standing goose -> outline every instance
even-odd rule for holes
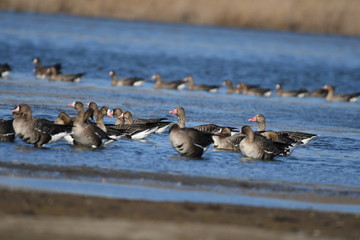
[[[241,128],[241,133],[245,135],[245,137],[240,143],[240,150],[242,154],[246,157],[253,159],[264,160],[272,160],[276,156],[287,156],[287,152],[290,151],[289,145],[282,143],[277,143],[270,140],[260,135],[255,134],[249,126],[246,125]]]
[[[261,88],[256,85],[249,85],[245,83],[241,82],[243,83],[239,83],[236,88],[238,89],[240,93],[249,95],[258,96],[270,97],[272,95],[272,91],[269,89],[265,89]]]
[[[264,115],[260,114],[256,114],[254,117],[249,119],[249,121],[256,122],[258,123],[258,133],[274,141],[281,141],[287,143],[300,144],[304,145],[306,144],[314,138],[318,136],[315,134],[300,132],[286,131],[277,131],[279,132],[271,131],[266,131],[266,121]]]
[[[217,130],[221,128],[224,128],[224,126],[220,126],[215,124],[205,124],[191,127],[199,131],[203,132],[212,133]],[[168,113],[170,113],[178,116],[178,123],[180,126],[181,127],[185,127],[186,114],[184,108],[182,107],[178,107],[173,110]],[[228,128],[231,130],[233,136],[233,131],[237,128],[227,127]],[[235,131],[238,132],[238,131],[239,130]]]
[[[130,77],[118,79],[115,71],[111,70],[109,73],[109,75],[112,79],[112,86],[141,86],[144,82],[145,80],[142,78],[134,77]]]
[[[214,93],[218,91],[219,87],[219,86],[215,85],[199,84],[195,84],[194,82],[194,78],[192,76],[188,76],[184,78],[184,81],[189,83],[188,89],[196,91],[197,90],[202,91],[206,91]]]
[[[0,64],[0,78],[4,78],[8,76],[12,70],[12,69],[9,64],[5,63],[4,64]]]
[[[26,104],[21,104],[12,110],[14,119],[13,122],[13,127],[16,135],[25,142],[33,145],[37,147],[41,147],[45,144],[51,143],[62,139],[70,133],[71,127],[64,125],[57,125],[46,119],[32,117],[32,112],[30,106]]]
[[[348,94],[334,94],[335,88],[331,85],[326,85],[322,88],[328,91],[326,98],[326,101],[330,102],[333,101],[352,102],[355,102],[360,97],[360,93]]]
[[[308,92],[307,90],[303,88],[298,90],[283,90],[281,84],[276,84],[277,96],[284,97],[304,97]]]
[[[6,120],[0,119],[0,142],[10,142],[14,141],[15,137],[15,132],[13,128],[13,120]]]
[[[186,86],[186,82],[182,80],[178,80],[165,82],[162,81],[162,76],[161,78],[160,74],[156,74],[151,77],[151,80],[156,80],[154,88],[157,89],[167,89],[180,90],[185,88]]]
[[[241,141],[245,136],[231,136],[231,129],[227,127],[223,127],[218,129],[217,129],[212,136],[212,138],[214,142],[214,148],[217,149],[232,151],[240,151],[239,145]]]
[[[57,81],[75,82],[80,82],[81,78],[85,75],[85,73],[67,74],[63,74],[59,73],[57,69],[55,67],[51,67],[47,69],[47,74],[49,74],[49,76],[48,76],[50,80]]]
[[[178,124],[173,124],[170,129],[169,134],[169,138],[172,146],[181,156],[192,157],[201,157],[203,153],[207,150],[208,146],[213,143],[213,141],[210,133],[205,133],[200,131],[193,128],[185,128],[185,115],[177,115],[183,108],[179,107],[169,112],[178,116]]]
[[[73,141],[74,145],[78,145],[88,147],[95,148],[99,148],[104,146],[116,140],[108,136],[108,134],[92,123],[87,122],[85,118],[85,113],[83,104],[80,102],[73,102],[67,106],[73,107],[78,113],[73,125],[71,134],[74,140]]]
[[[229,94],[235,93],[239,93],[239,90],[233,87],[233,84],[231,80],[225,80],[222,84],[223,86],[227,86],[227,88],[226,93]]]
[[[39,78],[44,78],[49,77],[51,73],[49,72],[48,71],[49,68],[53,67],[56,69],[57,73],[61,73],[61,69],[62,67],[60,63],[58,63],[54,65],[46,66],[42,66],[42,64],[40,58],[35,57],[33,60],[33,64],[35,64],[36,65],[33,70],[34,73],[36,73],[36,77]]]

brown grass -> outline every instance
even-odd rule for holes
[[[52,13],[65,13],[75,15],[116,18],[134,20],[143,20],[167,22],[181,22],[195,24],[199,24],[229,26],[297,31],[352,35],[360,35],[360,28],[358,24],[360,21],[360,5],[358,0],[221,0],[223,1],[214,0],[99,0],[0,0],[0,9],[4,9],[20,11],[30,11]]]

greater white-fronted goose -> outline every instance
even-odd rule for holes
[[[125,112],[123,112],[121,116],[122,117],[125,119],[125,124],[140,124],[153,123],[157,123],[161,122],[165,120],[167,120],[167,118],[160,118],[142,119],[134,119],[131,113],[132,112],[127,111]]]
[[[164,133],[166,130],[171,124],[171,122],[165,121],[168,118],[160,118],[142,119],[134,119],[131,113],[132,112],[127,111],[123,113],[122,113],[121,117],[125,119],[125,124],[144,124],[153,123],[157,125],[158,127],[158,129],[154,132],[157,133]]]
[[[106,124],[107,129],[115,129],[120,130],[124,132],[125,137],[135,140],[141,140],[145,138],[156,131],[159,127],[157,123],[135,124],[125,124],[125,120],[122,116],[123,111],[119,108],[116,108],[111,111],[112,115],[117,117],[117,119],[115,125],[110,124]]]
[[[0,142],[10,142],[14,141],[15,137],[15,132],[13,128],[13,120],[8,120],[0,119]]]
[[[81,78],[84,77],[85,73],[67,74],[62,74],[57,71],[55,67],[51,67],[47,69],[47,73],[51,75],[48,76],[50,80],[57,81],[75,82],[80,82]]]
[[[336,94],[334,93],[335,91],[334,87],[331,85],[325,85],[323,88],[326,90],[328,90],[328,93],[325,100],[329,102],[334,101],[351,102],[355,102],[360,97],[360,93],[346,94]]]
[[[125,124],[125,121],[123,117],[122,116],[123,111],[122,110],[121,108],[114,108],[112,111],[113,116],[117,118],[116,119],[115,125],[124,124]]]
[[[163,82],[162,77],[159,75],[161,74],[156,74],[151,77],[151,80],[156,80],[154,88],[157,89],[167,89],[180,90],[185,88],[187,83],[186,82],[182,80],[178,80],[172,81]]]
[[[233,84],[231,80],[225,80],[222,84],[223,86],[227,86],[227,88],[226,93],[229,94],[235,93],[239,93],[239,90],[233,87]]]
[[[44,78],[49,77],[51,73],[49,72],[48,71],[49,68],[53,67],[55,68],[57,73],[61,73],[61,69],[62,67],[60,63],[54,64],[55,65],[46,66],[42,66],[42,62],[41,62],[40,58],[36,57],[33,60],[33,64],[35,64],[36,65],[34,69],[33,70],[34,73],[36,73],[36,77],[39,78]]]
[[[269,97],[272,95],[272,91],[269,89],[265,89],[258,87],[255,85],[249,85],[245,83],[241,82],[243,83],[239,83],[236,87],[239,91],[239,93],[244,94],[256,96],[260,96]]]
[[[253,132],[250,126],[244,125],[241,130],[241,133],[245,135],[245,137],[240,143],[240,150],[243,156],[253,159],[262,160],[272,160],[276,156],[287,156],[291,146],[283,143],[274,142],[264,137]]]
[[[112,79],[112,86],[141,86],[144,82],[145,80],[142,78],[134,77],[130,77],[118,79],[115,71],[114,70],[110,70],[112,71],[109,71],[109,75]]]
[[[78,113],[73,125],[71,134],[73,138],[73,144],[76,145],[93,148],[99,148],[105,146],[110,143],[116,140],[116,139],[109,137],[109,135],[94,124],[92,123],[88,123],[85,118],[85,113],[83,104],[80,102],[74,102],[67,105],[76,109]]]
[[[176,115],[178,118],[178,124],[183,128],[185,127],[186,117],[185,109],[182,107],[178,107],[169,112],[170,113]],[[221,126],[214,124],[205,124],[191,127],[199,131],[203,132],[212,133],[217,130],[226,126]],[[228,127],[226,127],[230,129],[233,134],[233,132],[235,129],[238,133],[238,131],[236,128]]]
[[[305,96],[315,97],[322,98],[326,98],[327,94],[328,94],[328,90],[321,88],[320,89],[316,89],[308,93],[309,94]]]
[[[306,144],[317,136],[316,134],[306,133],[302,132],[286,131],[266,131],[266,121],[264,115],[260,114],[256,114],[254,117],[249,119],[249,121],[256,122],[258,123],[258,133],[274,141],[281,141],[290,144],[299,144],[304,145]]]
[[[72,125],[75,119],[74,117],[70,117],[66,112],[60,112],[54,122],[55,124],[64,125]]]
[[[195,84],[194,79],[192,76],[188,76],[184,78],[184,81],[189,83],[188,88],[188,90],[201,91],[206,91],[214,93],[218,91],[219,90],[219,86],[215,85],[199,84]]]
[[[212,138],[214,142],[214,148],[217,149],[231,151],[240,151],[239,145],[241,141],[245,136],[231,136],[231,129],[227,127],[223,127],[213,132]]]
[[[173,124],[169,131],[169,136],[170,142],[172,146],[181,156],[192,157],[201,157],[203,153],[207,150],[208,146],[213,143],[213,140],[210,133],[205,133],[200,131],[193,128],[186,128],[185,124],[185,120],[183,121],[179,121],[179,115],[178,120],[179,124]],[[168,113],[176,114],[173,112],[180,112],[174,109]],[[179,107],[175,109],[183,109]]]
[[[4,78],[8,76],[12,70],[12,69],[9,64],[5,63],[4,64],[0,64],[0,78]]]
[[[64,125],[57,125],[46,119],[32,117],[32,111],[29,105],[25,104],[21,104],[12,110],[14,119],[13,122],[13,127],[16,135],[25,142],[33,145],[37,147],[41,147],[45,144],[51,143],[62,139],[71,132],[71,127]]]
[[[277,85],[276,83],[277,96],[284,97],[303,97],[307,95],[308,93],[308,91],[304,88],[302,88],[298,90],[284,90],[282,89],[282,85],[278,83]]]

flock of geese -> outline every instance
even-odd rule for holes
[[[287,90],[283,89],[281,84],[276,84],[275,88],[277,96],[284,97],[307,97],[305,96],[325,98],[329,102],[334,101],[353,102],[360,98],[360,93],[344,94],[335,94],[335,87],[331,85],[325,85],[321,88],[310,91],[304,88],[296,90]],[[181,80],[169,81],[163,81],[163,80],[160,74],[155,74],[150,78],[155,81],[154,89],[165,89],[180,90],[187,87],[188,90],[199,91],[217,92],[220,87],[219,85],[197,84],[192,76],[188,76]],[[38,78],[47,78],[53,81],[79,82],[85,75],[85,73],[67,74],[61,73],[62,67],[60,63],[43,67],[41,60],[37,57],[33,59],[34,68],[33,71]],[[263,88],[258,85],[252,85],[242,82],[238,84],[234,87],[232,80],[226,80],[221,84],[228,87],[226,91],[229,94],[244,94],[258,96],[269,97],[273,94],[273,90],[267,88]],[[140,86],[145,82],[145,78],[132,77],[118,78],[115,71],[111,70],[108,75],[112,78],[111,86]],[[0,77],[5,78],[12,70],[8,63],[0,64]]]
[[[265,118],[262,114],[258,114],[248,120],[257,123],[258,131],[254,131],[248,124],[239,129],[228,126],[221,126],[214,124],[207,124],[191,127],[186,127],[186,115],[184,107],[178,107],[168,112],[177,116],[177,124],[163,117],[147,119],[135,119],[129,111],[124,111],[120,108],[111,109],[106,106],[99,107],[95,102],[88,103],[86,109],[82,102],[76,101],[67,105],[77,111],[76,117],[64,112],[59,113],[55,120],[34,117],[31,107],[24,103],[17,106],[12,110],[13,118],[8,120],[0,119],[0,142],[13,142],[16,137],[27,143],[39,148],[60,140],[65,141],[72,145],[95,149],[105,147],[109,144],[126,139],[141,140],[152,134],[168,134],[171,146],[182,156],[194,158],[200,158],[212,143],[216,150],[239,152],[247,158],[263,160],[270,160],[277,156],[282,157],[290,156],[297,146],[307,144],[318,135],[317,134],[289,131],[276,131],[266,130],[266,123]],[[283,90],[281,84],[276,84],[277,96],[290,97],[302,97],[306,96],[325,97],[329,101],[354,101],[360,94],[339,94],[335,95],[333,86],[327,84],[322,88],[310,92],[305,89],[293,90]],[[49,66],[43,66],[39,58],[34,58],[33,62],[36,66],[33,70],[38,78],[48,78],[54,81],[69,81],[78,82],[86,74],[82,73],[74,74],[61,74],[61,63]],[[155,88],[182,89],[186,87],[190,90],[216,92],[221,86],[201,84],[195,84],[193,77],[189,76],[181,80],[164,82],[158,73],[151,77],[155,82]],[[270,96],[273,92],[269,89],[263,89],[256,85],[239,83],[235,88],[230,80],[226,80],[223,84],[227,86],[227,93],[233,93],[248,94],[258,96]],[[139,86],[146,80],[142,78],[117,78],[115,71],[110,71],[109,75],[112,79],[112,85]],[[0,64],[0,77],[6,77],[12,70],[8,64]],[[103,118],[106,116],[117,119],[113,124],[105,124]]]
[[[77,101],[67,105],[76,110],[77,114],[72,117],[67,112],[61,112],[54,121],[42,118],[34,117],[30,106],[24,103],[17,106],[12,110],[13,119],[7,120],[0,120],[0,141],[12,142],[17,137],[26,143],[33,145],[40,148],[47,144],[62,140],[72,145],[94,149],[102,148],[112,143],[126,139],[141,140],[152,134],[166,134],[169,127],[168,136],[173,148],[182,156],[194,158],[200,158],[212,143],[215,149],[234,152],[239,152],[244,156],[251,159],[270,160],[277,156],[285,157],[290,155],[296,146],[306,144],[318,135],[309,133],[285,131],[265,131],[265,119],[263,115],[259,114],[248,120],[258,123],[258,131],[254,132],[248,125],[242,127],[240,131],[232,127],[207,124],[191,127],[186,127],[186,116],[184,107],[178,107],[168,112],[177,116],[177,123],[173,123],[166,118],[134,119],[130,112],[121,110],[120,108],[110,109],[106,106],[99,107],[95,102],[88,103],[86,111],[83,102]],[[112,124],[104,124],[104,116],[116,117],[116,122]]]

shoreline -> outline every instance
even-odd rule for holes
[[[221,204],[205,204],[185,202],[178,203],[168,202],[158,202],[118,199],[42,191],[32,191],[25,189],[0,187],[1,198],[0,203],[1,226],[0,231],[0,238],[13,235],[21,237],[24,233],[27,239],[38,239],[39,236],[59,236],[63,239],[70,239],[76,235],[88,236],[87,226],[63,233],[61,222],[65,222],[70,225],[75,222],[85,226],[89,224],[100,227],[106,221],[110,225],[104,229],[97,228],[95,236],[107,239],[110,230],[117,233],[118,229],[112,224],[129,224],[140,232],[145,231],[147,224],[151,223],[153,233],[161,234],[164,225],[170,228],[178,229],[178,226],[189,228],[186,236],[190,239],[200,232],[207,233],[220,239],[229,239],[240,234],[250,234],[250,236],[259,236],[254,239],[264,239],[269,236],[273,239],[285,236],[292,238],[312,239],[312,237],[327,239],[357,239],[360,235],[360,214],[350,214],[331,212],[321,212],[309,210],[296,210],[255,207]],[[184,236],[182,231],[178,232],[173,230],[166,233],[175,239],[180,239]],[[44,228],[48,229],[47,235],[40,231]],[[131,234],[123,238],[130,239]],[[229,229],[226,232],[220,229]]]
[[[96,17],[102,17],[126,20],[138,20],[156,22],[181,23],[201,25],[222,26],[273,30],[283,30],[297,32],[333,34],[356,36],[360,36],[360,30],[355,23],[360,21],[360,6],[357,0],[346,0],[340,1],[330,0],[285,0],[250,1],[244,0],[225,0],[220,2],[213,0],[184,0],[174,3],[168,0],[159,0],[137,1],[122,0],[119,5],[119,1],[109,0],[105,2],[100,0],[87,1],[53,0],[35,0],[31,1],[23,0],[14,0],[10,1],[0,0],[0,10],[8,10],[12,11],[46,13],[58,14],[59,13],[77,16]]]

